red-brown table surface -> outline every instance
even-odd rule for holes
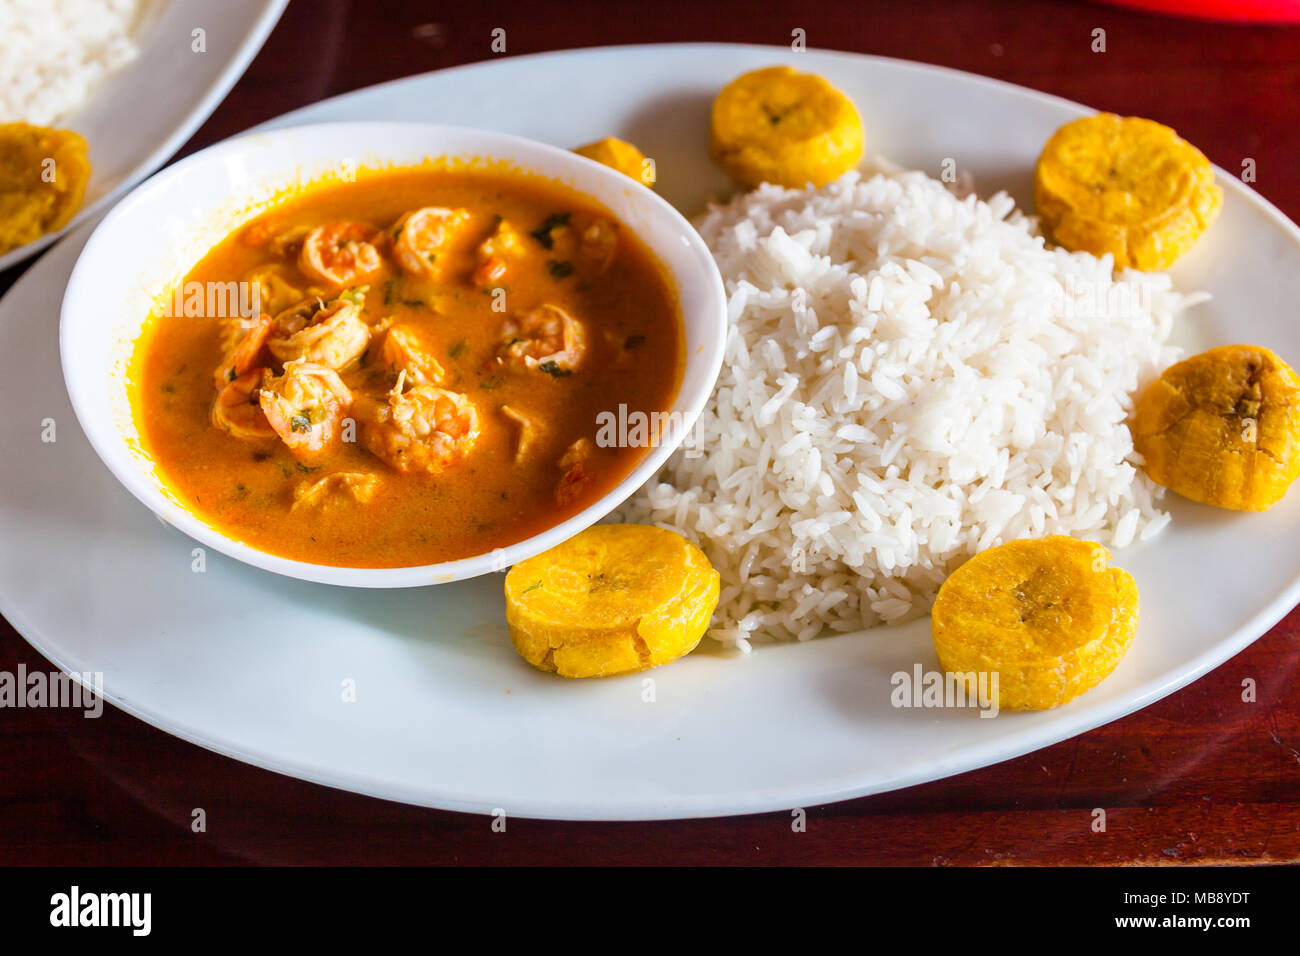
[[[0,862],[42,864],[326,863],[710,863],[1063,864],[1269,862],[1300,860],[1300,686],[1292,680],[1300,654],[1300,612],[1294,611],[1259,641],[1193,685],[1136,714],[1039,752],[932,784],[808,810],[806,832],[794,832],[789,813],[682,822],[600,824],[512,821],[504,834],[492,832],[488,818],[413,808],[327,789],[238,763],[178,740],[110,707],[95,721],[70,710],[0,710]],[[507,28],[509,54],[633,42],[724,41],[786,44],[795,28],[805,29],[808,45],[913,59],[985,74],[1121,113],[1148,116],[1172,125],[1230,172],[1255,159],[1259,191],[1294,219],[1300,219],[1300,28],[1232,25],[1165,18],[1066,0],[1020,2],[909,0],[815,4],[676,2],[521,4],[295,0],[246,74],[181,155],[287,111],[335,94],[394,78],[489,58],[492,28]],[[0,671],[50,666],[4,622],[0,622]],[[207,832],[191,832],[191,809],[206,808]],[[1094,808],[1107,811],[1106,832],[1093,832]],[[1106,52],[1091,51],[1096,28],[1106,30]],[[1246,677],[1258,686],[1255,702],[1242,701]],[[11,270],[0,281],[6,289],[21,270]]]

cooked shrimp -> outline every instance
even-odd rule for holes
[[[405,373],[399,373],[398,383],[389,394],[386,404],[369,400],[358,404],[358,417],[362,425],[362,441],[371,452],[403,473],[421,471],[430,474],[439,474],[465,456],[473,446],[480,434],[480,418],[474,405],[465,395],[426,385],[418,385],[403,393]]]
[[[274,328],[279,334],[287,336],[299,331],[310,323],[319,311],[325,308],[326,303],[321,297],[310,296],[274,314]]]
[[[416,385],[439,385],[445,380],[445,372],[436,359],[423,348],[416,333],[408,327],[399,326],[390,329],[385,338],[382,354],[384,363],[396,374],[406,372],[406,380]]]
[[[229,330],[225,358],[215,372],[215,382],[218,389],[223,390],[238,377],[251,370],[256,366],[273,327],[273,322],[269,315],[263,313],[246,328],[241,321],[237,323]]]
[[[331,287],[354,285],[368,281],[378,273],[383,264],[377,245],[380,233],[371,226],[359,222],[342,221],[316,227],[304,237],[298,259],[298,267],[311,280],[324,283]]]
[[[478,265],[472,277],[474,283],[480,287],[489,287],[502,281],[507,274],[510,257],[522,247],[522,241],[518,233],[506,220],[502,219],[497,224],[492,234],[479,245],[476,251]]]
[[[266,369],[258,368],[243,372],[222,387],[212,409],[212,420],[215,425],[237,438],[249,440],[273,438],[277,435],[268,422],[259,404],[260,390],[269,374]]]
[[[294,501],[291,510],[311,508],[321,510],[330,510],[341,504],[354,503],[368,503],[374,498],[378,484],[378,478],[374,475],[358,472],[337,472],[314,481],[306,480],[296,486],[293,493]]]
[[[531,368],[539,368],[552,374],[564,374],[576,367],[585,352],[585,333],[582,324],[558,306],[548,304],[507,319],[502,327],[500,357],[505,361]]]
[[[613,261],[617,253],[618,243],[617,225],[609,220],[598,218],[582,232],[579,249],[582,256],[592,267],[597,274],[605,272]]]
[[[564,471],[556,491],[556,502],[562,507],[571,503],[592,480],[593,475],[586,471],[585,466],[593,451],[593,446],[590,440],[584,437],[573,442],[556,464]]]
[[[432,278],[438,274],[438,260],[456,229],[469,220],[470,216],[466,210],[440,207],[423,207],[406,214],[399,219],[393,230],[395,240],[393,251],[398,264],[404,271],[421,278]]]
[[[282,362],[301,360],[335,370],[341,370],[364,353],[370,342],[371,330],[361,317],[360,305],[349,299],[339,298],[319,308],[319,300],[309,300],[276,315],[274,332],[267,344],[272,354]]]
[[[351,404],[351,394],[336,372],[326,367],[299,359],[285,364],[283,376],[269,378],[260,389],[259,403],[269,425],[295,455],[306,456],[323,450],[337,439],[341,423]]]

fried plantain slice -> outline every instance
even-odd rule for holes
[[[1138,399],[1131,427],[1135,450],[1144,458],[1144,470],[1152,480],[1194,501],[1234,510],[1263,511],[1277,502],[1300,473],[1300,376],[1271,350],[1257,346],[1234,345],[1215,348],[1170,366]]]
[[[1101,545],[1064,536],[1012,541],[976,554],[949,576],[939,591],[932,612],[932,637],[942,668],[951,673],[997,673],[999,708],[1016,710],[1053,708],[1065,703],[1099,683],[1114,670],[1135,635],[1138,615],[1138,590],[1132,577],[1126,571],[1106,567],[1111,554]]]
[[[623,140],[612,137],[607,138],[576,148],[573,152],[612,168],[652,188],[656,180],[655,167],[636,146]]]
[[[505,577],[507,622],[515,648],[529,663],[545,671],[573,678],[613,676],[667,664],[692,651],[704,634],[719,599],[720,578],[702,552],[675,532],[644,525],[597,525],[540,555],[515,565]]]
[[[1035,204],[1044,229],[1056,243],[1068,249],[1113,255],[1115,269],[1162,270],[1189,249],[1217,217],[1224,198],[1208,158],[1169,127],[1143,118],[1103,113],[1066,123],[1048,141],[1038,161],[1035,174]]]
[[[75,131],[44,128],[17,122],[0,125],[0,254],[34,241],[44,234],[63,228],[81,205],[91,170],[86,140]]]
[[[743,74],[724,87],[714,101],[711,119],[711,159],[741,184],[750,187],[766,182],[799,189],[810,183],[819,188],[855,166],[862,158],[864,137],[861,119],[851,100],[820,76],[800,73],[787,66],[775,66]]]

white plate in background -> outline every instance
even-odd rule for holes
[[[25,260],[109,206],[114,199],[162,165],[203,124],[241,76],[277,22],[289,0],[151,0],[135,37],[138,57],[108,77],[91,99],[78,110],[56,121],[56,126],[75,130],[87,139],[92,172],[82,206],[65,228],[0,255],[0,271]],[[193,30],[204,29],[205,52],[193,52]]]

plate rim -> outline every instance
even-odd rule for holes
[[[112,188],[94,201],[77,210],[70,221],[58,230],[44,234],[36,239],[0,255],[0,272],[17,266],[53,245],[85,223],[93,220],[113,207],[128,192],[167,164],[168,160],[198,131],[222,103],[260,51],[288,5],[289,0],[260,0],[264,8],[248,26],[234,56],[170,135],[138,163]]]
[[[516,801],[510,815],[521,818],[578,821],[637,821],[720,818],[781,811],[796,806],[817,806],[923,784],[1016,758],[1105,725],[1144,708],[1186,686],[1246,648],[1282,619],[1300,600],[1300,573],[1236,629],[1203,653],[1138,688],[1138,692],[1112,704],[1096,704],[1062,722],[1012,734],[1015,744],[1007,745],[1005,736],[961,750],[958,754],[934,760],[923,771],[881,776],[867,786],[829,779],[814,793],[796,784],[754,790],[719,810],[716,796],[649,800],[638,798],[578,806],[570,801]],[[395,786],[303,763],[276,758],[254,748],[235,748],[186,724],[171,722],[165,728],[153,709],[125,700],[104,687],[104,699],[158,730],[227,757],[289,777],[384,800],[456,812],[491,814],[484,802],[446,788]],[[847,51],[817,49],[808,51],[856,60],[866,58],[926,72],[937,71],[1084,112],[1097,111],[1068,99],[982,75],[922,62]],[[489,68],[504,60],[489,60],[398,78],[309,104],[234,135],[239,136],[268,127],[293,124],[299,114],[384,87],[423,80],[433,74]],[[752,51],[786,51],[785,47],[756,44],[684,43],[680,44],[627,44],[551,51],[507,58],[512,61],[634,48],[652,50],[695,48],[734,48]],[[6,587],[0,585],[0,611],[31,646],[57,666],[72,674],[61,655],[52,654],[46,641],[21,613],[15,613]],[[1300,248],[1300,229],[1271,202],[1245,183],[1215,166],[1233,184],[1234,194],[1247,197]],[[20,277],[13,288],[18,289],[45,265],[39,264]],[[91,223],[80,226],[89,235]]]

